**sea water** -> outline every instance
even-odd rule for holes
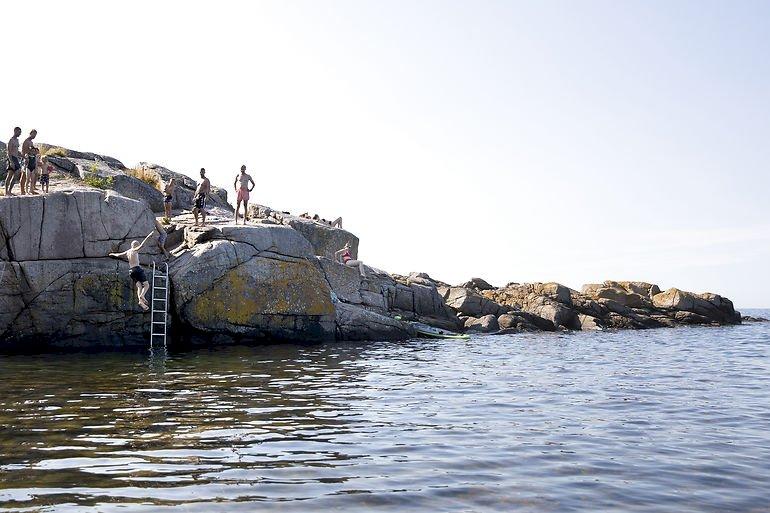
[[[0,355],[0,511],[112,512],[363,511],[685,512],[770,511],[770,322],[740,326],[475,337],[468,341],[445,340],[217,348],[176,353]]]

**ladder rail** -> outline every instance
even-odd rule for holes
[[[150,340],[151,350],[153,343],[154,337],[162,337],[164,349],[166,347],[168,331],[168,310],[169,286],[168,263],[164,263],[164,268],[161,270],[153,261],[153,285],[151,311]],[[163,325],[162,330],[155,331],[157,325]],[[156,280],[160,280],[163,286],[159,285]],[[161,304],[162,308],[156,306],[157,302]],[[162,320],[156,320],[161,318],[162,314]]]

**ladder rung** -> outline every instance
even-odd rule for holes
[[[168,289],[170,281],[167,264],[165,264],[165,272],[162,271],[153,263],[153,283],[151,316],[151,340],[150,344],[152,347],[152,337],[163,337],[163,343],[165,347],[167,337],[169,316],[168,311]],[[155,318],[163,318],[163,321],[156,321]],[[163,326],[163,328],[157,328],[159,332],[156,332],[156,326]],[[155,302],[161,303],[156,307]]]

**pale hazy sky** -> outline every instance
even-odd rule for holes
[[[424,271],[451,283],[479,275],[498,285],[511,281],[558,281],[575,288],[603,279],[629,279],[727,295],[740,307],[770,307],[770,1],[415,1],[95,2],[2,2],[0,35],[4,44],[0,118],[8,140],[13,125],[39,129],[39,141],[115,156],[129,165],[148,160],[191,175],[206,166],[215,184],[230,187],[241,162],[246,164],[258,184],[252,198],[278,209],[344,217],[346,226],[361,238],[361,257],[369,264],[394,272]]]

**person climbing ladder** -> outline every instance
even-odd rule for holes
[[[154,232],[150,232],[141,244],[135,240],[131,242],[131,247],[126,251],[119,253],[110,253],[108,256],[118,258],[123,256],[127,257],[130,269],[130,276],[137,291],[138,301],[143,310],[148,311],[149,307],[145,298],[146,293],[149,289],[149,283],[145,272],[140,265],[139,256],[139,252],[147,241],[150,239]]]

